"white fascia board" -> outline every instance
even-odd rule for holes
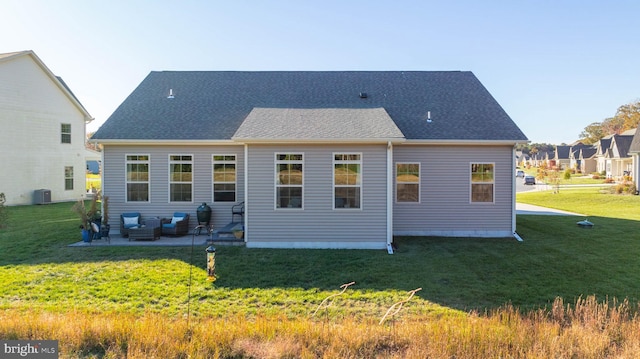
[[[450,145],[479,146],[509,145],[511,146],[519,144],[525,144],[531,142],[528,140],[457,140],[453,139],[447,140],[434,140],[430,139],[424,140],[408,139],[402,143],[408,145],[412,144],[421,145],[426,145],[430,144],[435,145]]]
[[[240,143],[230,140],[154,140],[110,139],[90,139],[89,142],[105,145],[139,145],[143,146],[152,145],[190,146],[209,145],[240,145]]]
[[[312,139],[306,138],[290,139],[292,138],[278,139],[279,138],[266,139],[234,138],[231,140],[237,143],[248,144],[298,144],[302,143],[321,144],[338,144],[336,143],[345,144],[385,144],[389,143],[396,144],[403,143],[407,140],[403,138],[397,138],[355,139],[344,139],[322,138],[316,138]]]

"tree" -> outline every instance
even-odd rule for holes
[[[587,145],[591,145],[595,143],[605,136],[601,122],[594,122],[584,128],[583,132],[579,136],[582,142]]]
[[[615,117],[620,119],[623,123],[624,130],[628,130],[630,129],[637,128],[640,122],[640,99],[638,101],[620,106],[617,110]]]

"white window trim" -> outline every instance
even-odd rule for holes
[[[211,172],[212,176],[211,195],[212,195],[211,200],[212,203],[224,203],[228,201],[218,202],[215,201],[215,184],[229,184],[233,183],[235,185],[234,196],[234,201],[231,202],[237,202],[238,196],[238,182],[237,184],[238,177],[238,173],[237,154],[227,153],[229,154],[212,154],[212,163]],[[215,182],[214,169],[215,171],[215,164],[235,164],[235,182]],[[225,160],[215,160],[215,156],[223,156],[221,157],[233,156],[234,160],[233,161]]]
[[[73,191],[75,187],[74,170],[74,166],[64,166],[64,190],[67,191]],[[68,189],[67,186],[67,180],[68,180],[71,179],[71,187],[73,188]],[[71,172],[71,176],[69,177],[67,177],[67,168],[70,168]]]
[[[150,154],[134,153],[126,153],[125,156],[125,182],[124,186],[125,194],[125,203],[151,203],[151,158]],[[147,181],[129,181],[127,178],[127,165],[130,163],[147,163],[149,168],[148,179]],[[130,183],[146,183],[148,186],[148,201],[128,201],[128,190],[127,185]],[[137,160],[128,160],[128,156],[145,156],[149,159],[145,161]]]
[[[395,184],[395,203],[400,204],[409,204],[407,205],[416,204],[421,204],[422,175],[421,171],[422,167],[420,162],[395,162],[395,179],[394,177]],[[398,201],[398,184],[416,184],[413,182],[397,182],[398,174],[398,165],[418,165],[419,182],[417,182],[418,186],[418,201],[414,202],[402,201]]]
[[[60,138],[61,144],[71,144],[72,142],[72,124],[70,123],[61,123],[60,130]],[[69,142],[63,142],[62,139],[63,135],[68,135],[69,137]],[[67,125],[69,129],[69,132],[64,132],[63,130],[63,126],[64,126]]]
[[[468,178],[469,180],[469,203],[475,205],[488,205],[495,204],[496,186],[496,166],[495,162],[471,161],[468,166],[469,172]],[[493,166],[493,182],[472,182],[472,164],[488,164]],[[473,184],[493,184],[492,198],[492,202],[474,202],[472,199],[472,188]]]
[[[193,183],[194,179],[194,154],[187,154],[173,153],[168,155],[168,165],[167,169],[168,183],[167,191],[168,195],[168,203],[194,203],[194,187]],[[171,164],[185,164],[190,162],[192,171],[191,181],[187,182],[183,181],[172,181],[171,176]],[[171,201],[171,184],[175,184],[191,184],[191,201]],[[190,156],[192,160],[188,161],[181,160],[177,161],[171,159],[172,156]]]
[[[350,152],[347,151],[343,152],[332,152],[332,166],[331,170],[332,182],[332,209],[339,211],[363,211],[363,199],[364,195],[363,193],[364,177],[363,154],[362,152]],[[359,207],[355,208],[335,208],[335,191],[336,187],[335,180],[335,165],[340,163],[341,164],[359,164],[360,168],[360,185],[342,185],[339,187],[347,187],[360,188],[360,194],[359,198],[360,200]],[[336,155],[358,155],[360,159],[358,160],[343,160],[337,161],[335,158]]]
[[[305,190],[305,157],[306,157],[304,152],[278,152],[274,154],[274,162],[273,166],[274,170],[274,194],[273,200],[274,210],[281,211],[299,211],[304,210],[305,204],[305,198],[304,194]],[[278,164],[302,164],[302,185],[278,185],[278,178],[279,174],[277,170]],[[277,207],[278,201],[277,192],[278,188],[283,188],[285,187],[301,187],[301,208]],[[278,160],[279,155],[302,155],[302,160]]]

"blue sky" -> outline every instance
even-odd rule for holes
[[[492,94],[532,142],[572,143],[587,124],[613,116],[618,106],[640,99],[640,55],[638,18],[640,1],[548,1],[544,0],[408,1],[344,0],[298,1],[177,1],[1,0],[0,53],[32,49],[56,75],[61,76],[95,119],[88,129],[94,132],[151,71],[172,70],[453,70],[472,71]]]

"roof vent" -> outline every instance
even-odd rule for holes
[[[173,99],[174,97],[173,90],[171,89],[170,88],[169,93],[167,97],[169,99]]]
[[[428,111],[427,114],[427,123],[431,123],[432,122],[430,114],[430,111]]]
[[[361,99],[366,99],[368,96],[366,92],[361,92],[360,91],[359,96]]]

